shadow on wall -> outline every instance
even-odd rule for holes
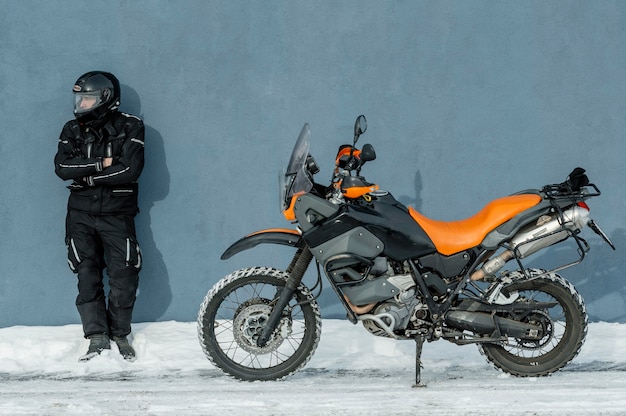
[[[172,299],[172,295],[169,280],[169,275],[161,253],[158,248],[152,232],[150,212],[156,201],[163,200],[169,193],[170,176],[167,168],[163,140],[159,132],[150,126],[145,125],[145,164],[140,179],[140,187],[139,200],[140,212],[136,218],[137,234],[144,261],[140,275],[139,290],[133,316],[133,322],[147,322],[156,321],[167,311]],[[140,98],[135,90],[126,85],[122,85],[122,104],[119,110],[142,117]]]
[[[422,204],[421,193],[423,188],[423,184],[421,174],[419,170],[416,170],[414,177],[414,183],[415,197],[411,198],[410,196],[402,195],[398,199],[403,205],[407,206],[411,206],[419,212],[421,213],[422,208]]]

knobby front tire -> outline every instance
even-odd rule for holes
[[[533,279],[531,278],[545,271],[537,269],[530,269],[531,280],[526,281],[522,280],[514,285],[515,289],[520,296],[517,302],[526,300],[544,302],[557,302],[555,307],[534,311],[527,321],[542,325],[544,331],[544,335],[541,340],[533,341],[511,338],[504,344],[483,344],[479,346],[481,353],[498,368],[507,373],[523,377],[545,376],[555,372],[562,368],[574,359],[579,352],[585,340],[588,320],[585,306],[582,298],[571,283],[555,273]]]
[[[212,363],[226,373],[238,379],[246,381],[264,381],[282,379],[301,369],[312,357],[318,345],[321,333],[321,315],[317,303],[308,288],[301,284],[290,301],[276,329],[265,346],[259,347],[256,342],[272,310],[273,301],[284,286],[288,277],[284,271],[263,267],[255,267],[238,270],[224,277],[206,294],[198,316],[198,335],[204,353]]]

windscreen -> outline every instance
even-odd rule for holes
[[[293,149],[286,171],[281,176],[281,211],[285,210],[291,197],[295,195],[309,192],[312,188],[313,184],[309,176],[306,171],[306,161],[309,150],[310,129],[308,124],[304,124]]]

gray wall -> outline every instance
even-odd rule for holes
[[[589,231],[585,233],[593,249],[585,263],[562,273],[574,282],[586,298],[592,319],[626,322],[624,181],[626,82],[626,3],[622,1],[254,1],[138,1],[4,0],[0,2],[0,172],[2,183],[0,210],[0,325],[55,325],[79,322],[74,305],[76,281],[68,269],[63,239],[67,186],[53,174],[53,160],[61,127],[71,116],[71,88],[78,75],[95,68],[115,72],[123,83],[123,110],[143,116],[147,129],[146,148],[147,164],[141,179],[139,238],[146,258],[134,321],[194,320],[205,292],[223,275],[239,267],[257,264],[285,267],[291,253],[286,248],[262,247],[222,262],[218,257],[237,238],[261,228],[289,226],[278,212],[277,176],[303,123],[312,125],[312,150],[327,180],[337,146],[351,139],[353,120],[361,112],[368,117],[369,129],[362,141],[374,143],[379,159],[365,168],[365,175],[432,218],[451,221],[472,215],[491,199],[521,190],[563,180],[572,168],[583,165],[604,194],[591,202],[592,214],[619,246],[615,254]],[[328,293],[321,299],[325,318],[344,316]],[[541,259],[543,263],[572,254],[555,249]]]

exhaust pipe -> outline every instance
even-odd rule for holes
[[[352,311],[358,315],[360,315],[368,313],[376,306],[376,302],[361,306],[357,306],[353,304],[350,300],[347,295],[344,294],[344,298],[346,302]]]
[[[514,258],[514,251],[520,259],[526,258],[540,250],[567,239],[570,235],[569,231],[576,231],[582,229],[589,221],[589,211],[577,205],[563,212],[562,217],[557,215],[550,216],[546,215],[540,216],[536,222],[523,227],[509,243],[513,250],[506,250],[496,257],[485,262],[482,268],[474,272],[471,276],[471,280],[481,280],[487,276],[495,276],[495,273],[504,267],[505,263]]]
[[[471,280],[475,281],[480,280],[487,276],[495,276],[495,273],[504,267],[505,263],[514,257],[512,250],[507,250],[502,253],[496,257],[485,262],[482,268],[474,272],[471,276]]]

